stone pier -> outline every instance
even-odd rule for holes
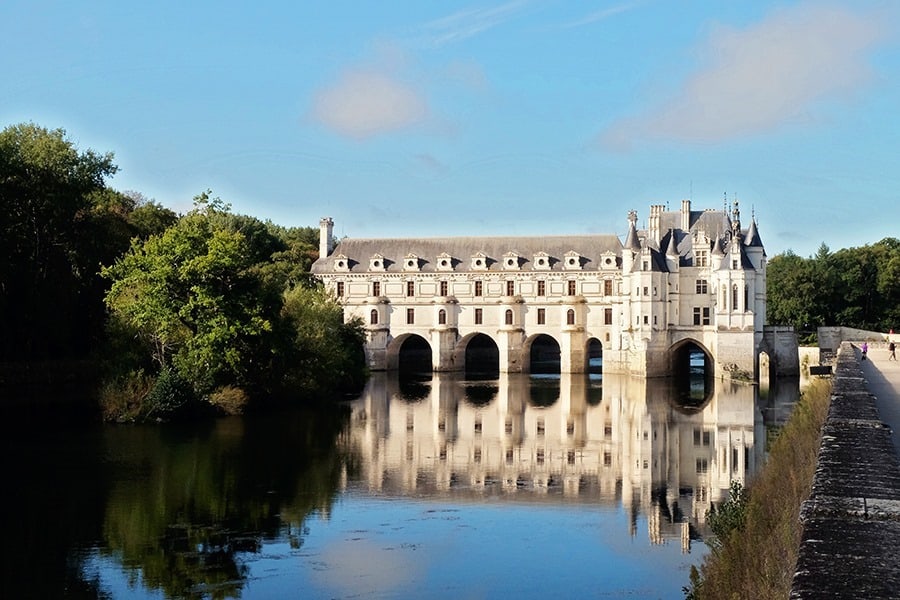
[[[882,420],[856,349],[845,341],[837,352],[830,407],[823,432],[811,496],[804,504],[801,511],[803,535],[790,598],[856,598],[879,599],[897,598],[900,593],[900,467],[894,447],[891,430]]]

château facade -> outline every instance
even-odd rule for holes
[[[759,374],[759,352],[773,352],[763,329],[766,318],[766,254],[754,219],[743,229],[737,201],[731,209],[694,211],[689,200],[683,200],[679,211],[668,211],[664,205],[651,205],[646,227],[639,230],[637,212],[629,211],[625,241],[612,234],[527,237],[459,237],[416,239],[344,239],[333,247],[333,221],[327,217],[320,222],[320,256],[311,269],[344,305],[345,319],[357,317],[365,323],[367,360],[370,370],[396,370],[404,344],[415,335],[429,345],[433,371],[462,371],[469,343],[485,335],[496,348],[500,372],[528,372],[534,340],[549,338],[558,345],[561,373],[586,373],[590,356],[602,351],[602,371],[651,377],[670,375],[687,364],[689,352],[702,351],[709,371],[720,377],[735,374],[751,377]]]

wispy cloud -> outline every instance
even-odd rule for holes
[[[341,135],[358,139],[363,139],[408,128],[424,120],[428,113],[427,101],[420,91],[391,73],[375,68],[347,70],[332,84],[319,91],[313,99],[312,115],[314,119]]]
[[[622,5],[608,8],[593,12],[577,20],[561,24],[558,28],[563,29],[576,28],[604,20],[608,18],[633,9],[637,7],[639,3],[629,3]]]
[[[877,15],[855,13],[845,9],[814,4],[807,4],[776,11],[758,24],[742,29],[720,26],[714,31],[701,49],[708,65],[687,79],[677,94],[649,113],[617,122],[600,136],[606,146],[620,147],[641,139],[669,139],[712,142],[774,130],[793,120],[804,118],[814,103],[822,99],[848,95],[871,81],[873,75],[866,56],[886,35]]]
[[[422,30],[428,43],[433,46],[441,46],[446,44],[460,41],[474,36],[500,25],[514,17],[528,4],[527,0],[515,0],[495,7],[467,9],[429,22],[422,26]]]

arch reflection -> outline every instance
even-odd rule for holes
[[[458,375],[434,373],[431,378],[427,397],[418,403],[398,402],[398,377],[376,372],[361,397],[351,405],[355,417],[344,441],[360,454],[364,482],[373,490],[402,495],[498,496],[522,500],[557,497],[561,501],[579,501],[625,506],[635,523],[640,514],[650,522],[651,542],[658,543],[672,536],[685,542],[703,530],[709,506],[726,498],[731,480],[745,481],[763,461],[765,440],[763,416],[754,386],[721,382],[702,406],[686,412],[678,388],[669,380],[606,375],[601,384],[584,375],[561,374],[560,379],[535,381],[526,374],[504,374],[482,390]]]

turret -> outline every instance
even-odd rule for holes
[[[319,258],[324,258],[331,254],[333,248],[332,244],[333,234],[333,220],[329,217],[324,217],[320,221]]]
[[[629,273],[632,271],[635,254],[641,250],[641,246],[636,229],[637,215],[637,211],[631,210],[628,214],[629,226],[622,252],[623,273]]]

